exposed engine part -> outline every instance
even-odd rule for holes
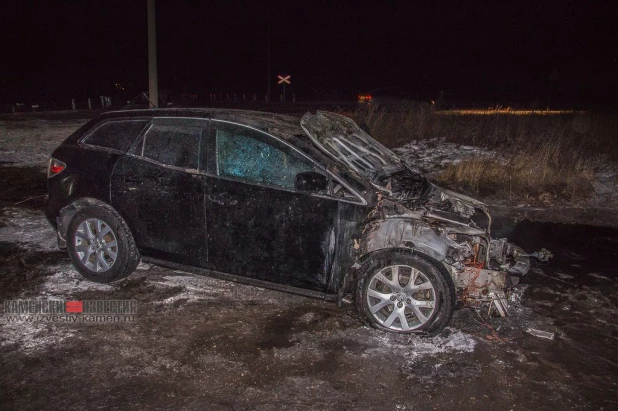
[[[526,257],[532,257],[537,259],[540,261],[545,262],[549,261],[549,259],[553,257],[553,254],[548,250],[544,248],[543,247],[540,251],[536,251],[532,253],[528,254],[526,254],[522,249],[518,249],[522,251],[521,252],[517,252],[517,256]]]
[[[379,184],[391,190],[392,198],[400,202],[407,207],[412,208],[420,205],[423,195],[427,188],[426,180],[421,176],[406,169],[403,172],[396,173],[381,181]]]
[[[508,241],[505,237],[500,239],[492,239],[489,250],[489,258],[494,260],[502,265],[506,263],[506,256],[508,252],[507,247]]]
[[[355,247],[362,254],[389,248],[406,248],[418,251],[443,264],[451,273],[460,302],[465,306],[478,308],[488,306],[491,312],[504,316],[508,315],[507,294],[530,269],[530,256],[545,261],[552,256],[546,249],[530,254],[504,238],[492,240],[490,231],[492,220],[484,203],[433,186],[421,196],[427,199],[420,207],[413,207],[420,193],[418,183],[409,173],[402,173],[380,181],[392,192],[378,195],[380,200],[368,216],[363,236]]]
[[[506,295],[503,291],[494,291],[489,294],[492,299],[492,304],[489,309],[495,308],[498,313],[501,317],[505,317],[509,315],[508,308],[508,303]]]
[[[465,288],[469,297],[476,298],[485,298],[491,291],[504,290],[507,285],[507,273],[505,272],[479,268],[469,266],[465,268],[463,271],[456,274],[456,287]]]

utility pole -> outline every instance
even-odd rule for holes
[[[268,27],[267,29],[268,33],[268,37],[267,42],[268,40],[267,55],[267,91],[266,96],[267,102],[271,101],[270,94],[271,96],[271,30],[270,15],[270,11],[267,16],[267,21]]]
[[[149,99],[150,103],[154,108],[158,108],[158,89],[157,66],[156,37],[155,0],[147,0],[148,33],[148,56],[149,78]]]

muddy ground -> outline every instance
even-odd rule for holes
[[[122,324],[80,324],[0,323],[0,409],[43,409],[128,408],[248,410],[314,409],[319,410],[373,409],[377,410],[424,409],[616,409],[618,405],[618,355],[615,350],[618,340],[618,280],[615,267],[618,250],[618,229],[581,225],[515,221],[506,214],[495,222],[495,236],[507,236],[527,249],[549,248],[555,255],[553,262],[535,265],[514,297],[509,318],[488,318],[484,313],[466,309],[457,311],[449,328],[437,337],[429,339],[394,336],[368,328],[356,318],[350,305],[340,310],[335,304],[268,290],[226,282],[142,264],[131,278],[113,285],[101,285],[82,280],[71,265],[66,253],[55,248],[55,235],[40,211],[46,183],[41,165],[27,166],[20,160],[0,165],[0,299],[51,298],[70,300],[103,299],[135,299],[139,304],[135,323]],[[537,337],[527,332],[531,328],[554,333],[553,341]],[[24,158],[18,146],[9,158]]]

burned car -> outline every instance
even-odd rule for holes
[[[321,111],[298,118],[275,114],[235,110],[209,110],[157,109],[107,113],[85,125],[64,141],[53,153],[49,163],[46,216],[58,233],[59,247],[66,248],[76,269],[89,280],[106,283],[126,278],[143,261],[182,270],[337,302],[353,301],[361,317],[375,327],[393,332],[434,334],[446,326],[457,303],[476,306],[488,304],[501,315],[507,314],[506,292],[530,268],[529,255],[504,239],[491,239],[491,219],[483,202],[436,187],[358,127],[354,121],[341,115]]]

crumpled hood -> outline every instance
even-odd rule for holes
[[[351,119],[342,115],[328,112],[318,111],[313,115],[308,112],[301,119],[300,124],[302,129],[317,147],[332,158],[344,164],[357,173],[372,180],[378,175],[400,170],[404,168],[403,162],[396,154],[376,141],[363,130]]]
[[[356,173],[368,179],[381,194],[400,204],[404,208],[416,213],[423,212],[424,218],[449,222],[461,225],[469,225],[476,208],[486,213],[487,205],[471,197],[438,187],[430,183],[416,170],[409,167],[394,153],[372,138],[350,118],[330,112],[317,111],[315,115],[307,112],[302,118],[300,124],[305,133],[320,150],[334,159],[346,165]]]

